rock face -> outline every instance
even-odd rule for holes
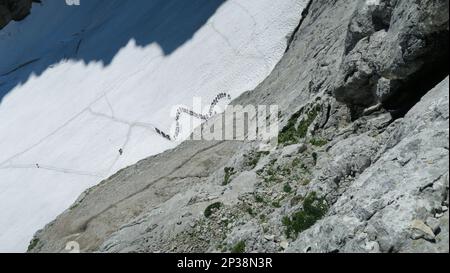
[[[331,148],[330,155],[335,158],[342,156],[352,158],[346,162],[335,161],[334,170],[339,167],[349,170],[348,184],[341,193],[341,182],[328,176],[314,187],[321,187],[321,191],[333,195],[333,191],[339,192],[328,215],[314,227],[300,235],[289,250],[296,251],[330,252],[334,251],[351,252],[411,252],[430,251],[435,252],[448,251],[448,233],[442,232],[441,228],[448,229],[448,189],[449,185],[448,168],[448,98],[449,82],[447,78],[423,98],[403,119],[393,122],[382,132],[351,136],[344,142],[339,142]],[[368,167],[363,170],[357,170],[353,176],[350,170],[356,168],[347,164]],[[365,155],[360,151],[366,151]]]
[[[241,96],[233,104],[279,104],[282,125],[277,148],[270,152],[258,151],[258,142],[218,141],[187,141],[173,150],[145,160],[120,172],[84,193],[73,206],[37,234],[30,245],[30,252],[62,252],[69,241],[75,241],[83,252],[205,252],[209,251],[308,252],[448,252],[449,147],[448,70],[439,60],[448,53],[448,1],[395,1],[313,0],[293,37],[288,51],[269,77],[256,89]]]
[[[417,1],[413,2],[394,0],[380,0],[378,1],[360,1],[350,21],[346,39],[345,54],[337,81],[334,93],[337,99],[346,103],[367,106],[380,102],[392,110],[398,110],[404,113],[426,92],[448,74],[448,68],[447,64],[449,43],[448,39],[449,1],[443,0]],[[426,77],[430,81],[425,84],[421,79]]]
[[[11,20],[18,21],[22,20],[30,13],[32,2],[37,2],[32,0],[0,0],[0,29],[6,26]]]

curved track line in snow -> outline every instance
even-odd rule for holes
[[[108,91],[106,91],[95,99],[79,112],[70,118],[68,120],[45,136],[43,137],[35,143],[31,145],[27,148],[15,154],[1,162],[0,163],[0,167],[4,166],[4,165],[18,157],[32,150],[43,143],[49,138],[55,135],[62,130],[67,126],[86,112],[96,103],[103,99],[108,94],[116,90],[121,84],[125,79],[128,79],[141,72],[143,72],[143,69],[138,69],[124,76],[118,78],[109,85],[103,89]],[[163,57],[161,54],[150,59],[146,64],[149,64]]]
[[[12,164],[14,165],[9,165],[2,167],[0,167],[0,170],[11,169],[29,169],[44,170],[62,173],[69,174],[71,174],[83,176],[89,176],[99,178],[101,175],[97,173],[92,173],[79,170],[75,170],[71,169],[57,167],[53,166],[36,164]]]
[[[175,132],[173,138],[174,139],[176,140],[179,136],[181,129],[181,125],[179,121],[181,117],[182,113],[198,119],[201,120],[206,121],[212,117],[215,114],[214,109],[218,104],[221,100],[226,99],[231,102],[231,95],[230,95],[226,93],[219,93],[210,104],[209,111],[208,109],[208,114],[205,115],[194,111],[185,107],[182,107],[178,108],[176,115],[175,121],[176,123],[176,127]]]
[[[127,134],[124,142],[121,147],[125,150],[131,138],[131,135],[133,128],[138,127],[143,128],[149,130],[154,133],[160,135],[156,126],[152,124],[148,123],[140,122],[132,122],[118,118],[113,115],[109,116],[105,114],[96,112],[90,107],[88,110],[91,115],[106,119],[118,123],[128,126]],[[105,176],[109,174],[119,160],[121,155],[122,154],[118,153],[112,162],[113,162],[108,169],[102,172]],[[114,110],[112,106],[108,101],[109,107],[111,112],[114,113]]]
[[[11,161],[15,158],[31,150],[42,143],[49,138],[54,135],[84,113],[87,112],[91,115],[109,120],[118,123],[123,124],[128,126],[127,135],[121,149],[125,149],[130,141],[133,128],[138,127],[146,129],[170,141],[173,141],[170,136],[153,124],[143,122],[129,121],[115,117],[114,114],[114,110],[106,94],[103,94],[102,96],[94,101],[85,109],[73,117],[49,135],[42,139],[42,140],[21,153],[17,154],[1,163],[0,165],[0,169],[38,169],[84,176],[101,177],[109,174],[119,160],[121,155],[119,154],[115,157],[112,164],[105,171],[101,171],[98,173],[93,173],[89,172],[38,164],[40,163],[28,164],[12,164]],[[210,104],[208,114],[204,115],[193,111],[185,107],[178,108],[177,115],[175,119],[176,123],[176,131],[173,140],[177,139],[181,130],[181,124],[178,122],[182,114],[186,114],[193,117],[206,121],[214,115],[214,109],[222,99],[227,99],[231,102],[231,95],[224,93],[219,93]],[[104,98],[111,112],[111,115],[97,112],[92,109],[92,105]]]
[[[19,65],[11,70],[4,73],[0,74],[0,77],[4,77],[9,75],[23,68],[40,60],[40,58],[36,58]]]
[[[245,57],[243,58],[259,59],[264,61],[263,64],[266,70],[269,72],[271,71],[270,65],[268,63],[266,56],[260,49],[256,43],[253,48],[258,52],[258,55],[247,54],[243,54],[237,49],[231,43],[229,38],[218,29],[215,25],[213,20],[207,23],[216,34],[221,37],[232,51],[233,51],[236,56]],[[253,24],[252,33],[249,40],[256,40],[259,36],[263,34],[264,32],[257,34],[256,30],[258,25],[257,21],[248,8],[243,5],[237,1],[229,1],[229,3],[233,4],[244,12],[251,20]]]
[[[118,78],[107,87],[104,89],[108,89],[102,95],[93,101],[86,107],[53,131],[32,145],[22,151],[15,154],[0,163],[0,167],[20,156],[30,151],[44,142],[49,138],[55,135],[87,111],[90,111],[92,106],[104,97],[111,110],[113,117],[114,115],[114,111],[110,102],[107,98],[107,95],[117,89],[121,82],[140,73],[144,69],[138,69],[127,75]],[[214,22],[209,22],[208,24],[215,33],[222,38],[230,49],[238,56],[248,58],[264,60],[264,67],[269,68],[263,53],[258,49],[259,56],[255,55],[242,54],[239,50],[233,47],[227,36],[222,33],[215,27]],[[157,134],[166,139],[171,140],[173,139],[166,133],[159,129],[155,126],[137,122],[129,122],[115,118],[112,119],[116,121],[125,124],[132,125],[138,127],[145,127],[152,128]],[[257,25],[256,19],[251,15],[248,9],[235,1],[229,1],[246,13],[253,22],[254,26]],[[18,70],[39,60],[41,58],[37,58],[20,65],[13,70],[1,75],[0,76],[6,76]],[[149,64],[158,59],[163,58],[163,53],[150,59],[147,64]],[[77,43],[74,51],[76,54],[79,50],[82,42],[82,38],[80,38]],[[175,139],[179,136],[180,128],[178,120],[177,121],[176,134],[172,137]],[[251,34],[253,40],[256,33],[255,31]],[[184,112],[191,115],[190,109]],[[203,117],[202,120],[206,120]]]
[[[209,22],[207,25],[224,41],[233,53],[237,56],[249,59],[267,60],[266,59],[261,51],[256,47],[254,48],[258,51],[259,55],[249,54],[244,54],[239,50],[233,46],[228,37],[224,34],[215,26],[214,22]],[[252,35],[252,39],[255,39],[255,32],[253,32]],[[264,65],[267,69],[268,65],[268,64],[264,61]]]
[[[114,116],[114,109],[106,95],[114,90],[109,90],[89,104],[87,107],[38,142],[21,152],[16,154],[0,163],[0,169],[39,169],[85,176],[101,177],[109,174],[120,159],[120,153],[115,157],[110,167],[105,170],[98,173],[92,173],[84,171],[61,168],[53,166],[39,165],[37,168],[38,163],[30,164],[12,164],[11,161],[20,156],[30,151],[43,143],[49,138],[55,135],[83,114],[87,112],[92,115],[110,120],[117,123],[123,124],[128,126],[127,136],[122,146],[122,149],[126,148],[130,139],[133,128],[138,127],[150,130],[159,136],[168,140],[172,141],[177,139],[181,130],[181,125],[178,121],[183,113],[205,121],[212,117],[214,113],[214,107],[222,100],[226,98],[231,102],[231,96],[226,93],[219,93],[210,104],[210,107],[207,115],[197,113],[184,107],[180,107],[177,111],[176,122],[176,130],[173,139],[166,133],[158,128],[156,125],[149,123],[130,121],[118,118]],[[111,116],[92,110],[92,106],[102,99],[105,99],[111,112]]]
[[[23,150],[22,151],[17,153],[10,157],[0,163],[0,167],[1,167],[7,163],[20,156],[28,152],[34,148],[38,146],[44,142],[49,138],[55,135],[69,124],[80,116],[85,112],[86,112],[88,108],[85,108],[80,112],[75,115],[60,126],[44,137],[42,138],[34,144]]]
[[[115,207],[121,203],[147,190],[151,188],[155,184],[165,179],[174,179],[170,175],[181,169],[195,157],[224,143],[224,141],[220,141],[210,146],[204,148],[197,151],[193,154],[172,170],[165,175],[163,175],[156,179],[152,181],[144,187],[136,192],[132,193],[110,205],[103,209],[99,212],[90,217],[80,225],[79,230],[81,232],[85,231],[88,227],[90,223],[102,214]]]

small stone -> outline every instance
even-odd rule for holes
[[[274,241],[275,237],[275,235],[266,235],[264,236],[265,240],[270,241]]]
[[[429,217],[426,222],[426,223],[432,230],[434,234],[438,234],[440,231],[441,230],[440,225],[440,221],[435,218],[431,217]]]
[[[412,238],[415,240],[423,238],[426,240],[433,240],[435,239],[435,235],[432,229],[423,222],[423,221],[415,219],[411,224],[411,229],[415,232],[412,234]]]
[[[219,196],[211,196],[207,198],[209,199],[207,200],[211,201],[219,198],[217,197]]]
[[[448,207],[446,206],[442,206],[442,212],[447,212],[448,211]]]
[[[378,243],[374,241],[369,241],[371,242],[366,242],[365,246],[364,247],[366,251],[367,249],[367,251],[372,253],[376,253],[380,252],[380,248]]]
[[[442,213],[436,213],[435,216],[435,218],[439,218],[438,219],[442,217],[443,217],[444,214]]]
[[[192,213],[190,212],[186,212],[188,213],[183,214],[182,218],[184,218],[192,216]]]
[[[289,242],[285,241],[283,241],[280,243],[280,247],[284,248],[282,249],[287,249],[289,246]]]
[[[306,144],[303,143],[299,146],[298,153],[302,153],[306,151],[307,151],[308,148]]]

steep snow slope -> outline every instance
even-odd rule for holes
[[[146,157],[177,146],[156,132],[157,128],[167,133],[172,132],[174,120],[170,113],[176,105],[192,105],[192,97],[200,97],[207,106],[219,93],[224,92],[234,98],[243,92],[252,89],[268,75],[285,51],[288,38],[299,22],[306,0],[151,0],[101,0],[81,1],[81,6],[67,6],[63,0],[43,2],[43,6],[35,5],[30,16],[21,22],[12,22],[0,32],[0,251],[24,251],[34,232],[50,221],[74,202],[81,192],[124,167]]]

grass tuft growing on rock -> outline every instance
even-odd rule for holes
[[[251,169],[254,169],[260,161],[261,157],[266,156],[270,153],[265,151],[264,151],[261,151],[257,152],[252,152],[244,156],[246,160],[245,163],[245,165]]]
[[[231,249],[231,253],[237,254],[240,253],[245,253],[246,245],[245,241],[241,241],[239,242]]]
[[[280,202],[278,201],[273,201],[272,204],[273,207],[276,208],[281,208],[282,206]]]
[[[311,227],[327,213],[328,207],[325,200],[322,198],[318,198],[316,193],[312,191],[305,199],[303,203],[303,209],[295,213],[290,217],[287,216],[283,218],[282,222],[286,229],[286,234],[289,238],[296,237],[300,233],[306,230]]]
[[[39,239],[38,238],[34,238],[30,243],[27,250],[28,252],[33,250],[37,245],[39,243]]]
[[[293,144],[297,143],[302,139],[306,137],[308,130],[311,125],[315,120],[321,110],[320,104],[312,108],[312,110],[308,112],[306,118],[302,119],[297,126],[297,122],[303,111],[296,112],[290,119],[285,127],[281,131],[279,135],[279,139],[278,140],[280,145],[284,145],[284,146]]]
[[[279,177],[280,173],[278,172],[277,168],[275,168],[276,159],[272,159],[263,169],[257,171],[257,175],[263,177],[264,181],[267,183],[278,183],[279,181]]]
[[[235,174],[236,174],[236,172],[234,168],[230,167],[225,167],[224,170],[225,174],[223,183],[221,184],[224,186],[228,185],[231,181],[231,177]]]
[[[314,164],[315,165],[317,165],[318,159],[318,155],[315,151],[314,153],[313,151],[312,156]]]
[[[287,124],[281,131],[279,135],[279,139],[278,140],[279,144],[285,145],[294,144],[296,140],[297,133],[297,126],[296,128],[297,121],[300,116],[302,112],[300,111],[296,113],[295,113],[289,120]]]
[[[286,193],[290,193],[292,192],[292,188],[289,183],[285,183],[287,184],[284,184],[283,189],[284,192]]]
[[[257,175],[263,178],[265,183],[272,184],[276,184],[282,182],[284,178],[290,176],[292,173],[292,168],[289,166],[276,165],[277,160],[275,159],[261,169],[257,171]]]
[[[205,209],[204,216],[208,218],[212,216],[215,211],[219,210],[222,206],[223,204],[221,202],[217,202],[210,205]]]
[[[326,145],[327,145],[328,141],[324,139],[322,139],[314,138],[310,140],[310,143],[314,146],[318,147],[322,147]]]
[[[253,207],[248,207],[247,206],[246,211],[249,215],[253,217],[257,215],[256,214],[252,208]]]
[[[257,195],[253,196],[255,197],[255,201],[258,203],[265,203],[265,201],[263,197],[259,195]]]

